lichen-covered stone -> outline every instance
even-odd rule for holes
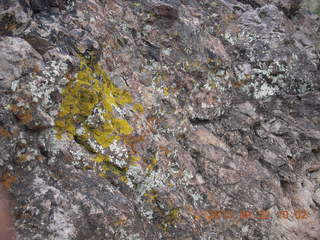
[[[141,239],[231,239],[310,240],[319,238],[320,128],[319,61],[319,19],[301,7],[300,1],[272,0],[211,1],[153,0],[130,1],[118,0],[53,1],[49,0],[8,0],[0,3],[1,10],[0,17],[0,92],[0,179],[12,200],[17,239],[81,240],[86,239]],[[261,219],[261,211],[268,211],[270,218]],[[302,209],[309,215],[302,219],[303,214]]]

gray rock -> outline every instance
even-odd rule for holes
[[[0,179],[12,200],[15,232],[18,240],[47,239],[53,240],[112,239],[232,239],[309,240],[319,239],[320,127],[319,58],[319,22],[315,16],[300,7],[299,1],[257,0],[186,1],[182,0],[103,1],[97,0],[69,1],[10,1],[1,1],[0,29],[0,87]]]
[[[2,89],[11,89],[15,90],[15,80],[17,80],[26,74],[40,70],[42,66],[42,57],[24,40],[20,38],[6,37],[1,39],[0,44],[1,55],[0,58],[0,81]]]

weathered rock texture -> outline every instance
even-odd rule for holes
[[[319,23],[316,17],[300,7],[300,1],[270,0],[81,0],[1,0],[0,5],[0,149],[1,181],[9,192],[14,206],[15,225],[17,238],[22,240],[107,239],[185,239],[302,240],[320,239],[319,213],[320,199],[320,158]]]
[[[312,12],[316,14],[320,15],[320,2],[316,0],[308,0],[304,1],[304,2],[303,6],[307,8]]]

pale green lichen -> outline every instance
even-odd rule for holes
[[[55,103],[51,98],[51,94],[56,91],[61,91],[63,90],[59,87],[66,84],[67,80],[64,76],[68,70],[68,66],[66,63],[59,61],[52,61],[48,62],[42,71],[31,80],[33,81],[28,82],[28,87],[32,94],[32,98],[33,102],[38,102],[45,109],[50,109],[50,113],[51,112],[56,112],[51,108]]]

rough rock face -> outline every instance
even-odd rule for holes
[[[17,239],[25,240],[142,239],[183,239],[308,240],[320,239],[319,221],[320,193],[320,113],[319,70],[320,25],[316,17],[300,7],[300,1],[272,0],[129,0],[2,0],[0,4],[0,166],[1,180],[12,200]]]
[[[307,8],[312,12],[316,14],[320,15],[320,2],[316,0],[306,0],[308,1],[304,1],[303,6]]]

